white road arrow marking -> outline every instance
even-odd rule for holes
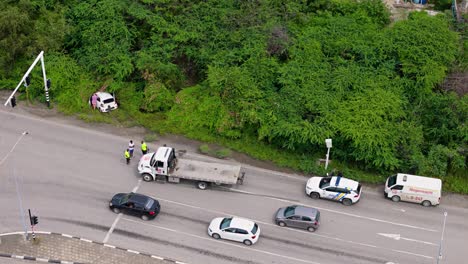
[[[429,245],[438,246],[437,244],[429,242],[413,239],[403,237],[399,234],[391,234],[379,233],[377,234],[386,237],[391,238],[395,240],[404,240],[414,242],[421,243]]]

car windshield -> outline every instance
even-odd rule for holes
[[[258,225],[256,224],[254,224],[252,231],[251,229],[252,234],[256,235],[254,234],[256,234],[258,229]]]
[[[109,98],[107,99],[106,99],[102,102],[106,104],[113,103],[114,102],[114,98]]]
[[[397,176],[396,175],[392,175],[394,176],[389,177],[387,186],[390,187],[396,184],[396,180]]]
[[[223,229],[229,227],[232,220],[232,218],[224,218],[221,223],[220,225],[220,229]]]
[[[291,206],[290,206],[286,208],[284,212],[284,216],[286,217],[290,217],[290,216],[294,215],[295,209],[295,207]]]
[[[132,194],[127,194],[123,196],[122,197],[119,202],[121,203],[119,204],[123,204],[127,203],[131,195]]]
[[[331,178],[329,177],[325,177],[323,178],[322,178],[319,184],[319,188],[323,189],[329,186],[330,184]]]
[[[152,199],[148,199],[147,203],[146,201],[145,209],[149,210],[150,209],[151,209],[154,203],[154,200]]]

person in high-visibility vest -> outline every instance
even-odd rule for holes
[[[124,155],[125,153],[126,163],[129,164],[130,162],[130,154],[129,149],[126,149]]]
[[[148,150],[148,148],[146,142],[142,141],[141,142],[141,147],[142,153],[143,155],[147,154]]]

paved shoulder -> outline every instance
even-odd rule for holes
[[[31,262],[67,263],[72,264],[90,263],[97,264],[118,264],[122,263],[143,264],[154,264],[183,263],[178,261],[158,256],[123,248],[118,247],[64,234],[45,232],[38,232],[35,239],[26,240],[21,232],[0,234],[0,263],[7,263],[11,264]]]

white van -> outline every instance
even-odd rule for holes
[[[399,174],[391,176],[387,179],[385,186],[385,197],[392,199],[393,202],[405,201],[422,204],[424,206],[438,205],[440,203],[442,184],[441,179],[419,176],[399,173]]]

